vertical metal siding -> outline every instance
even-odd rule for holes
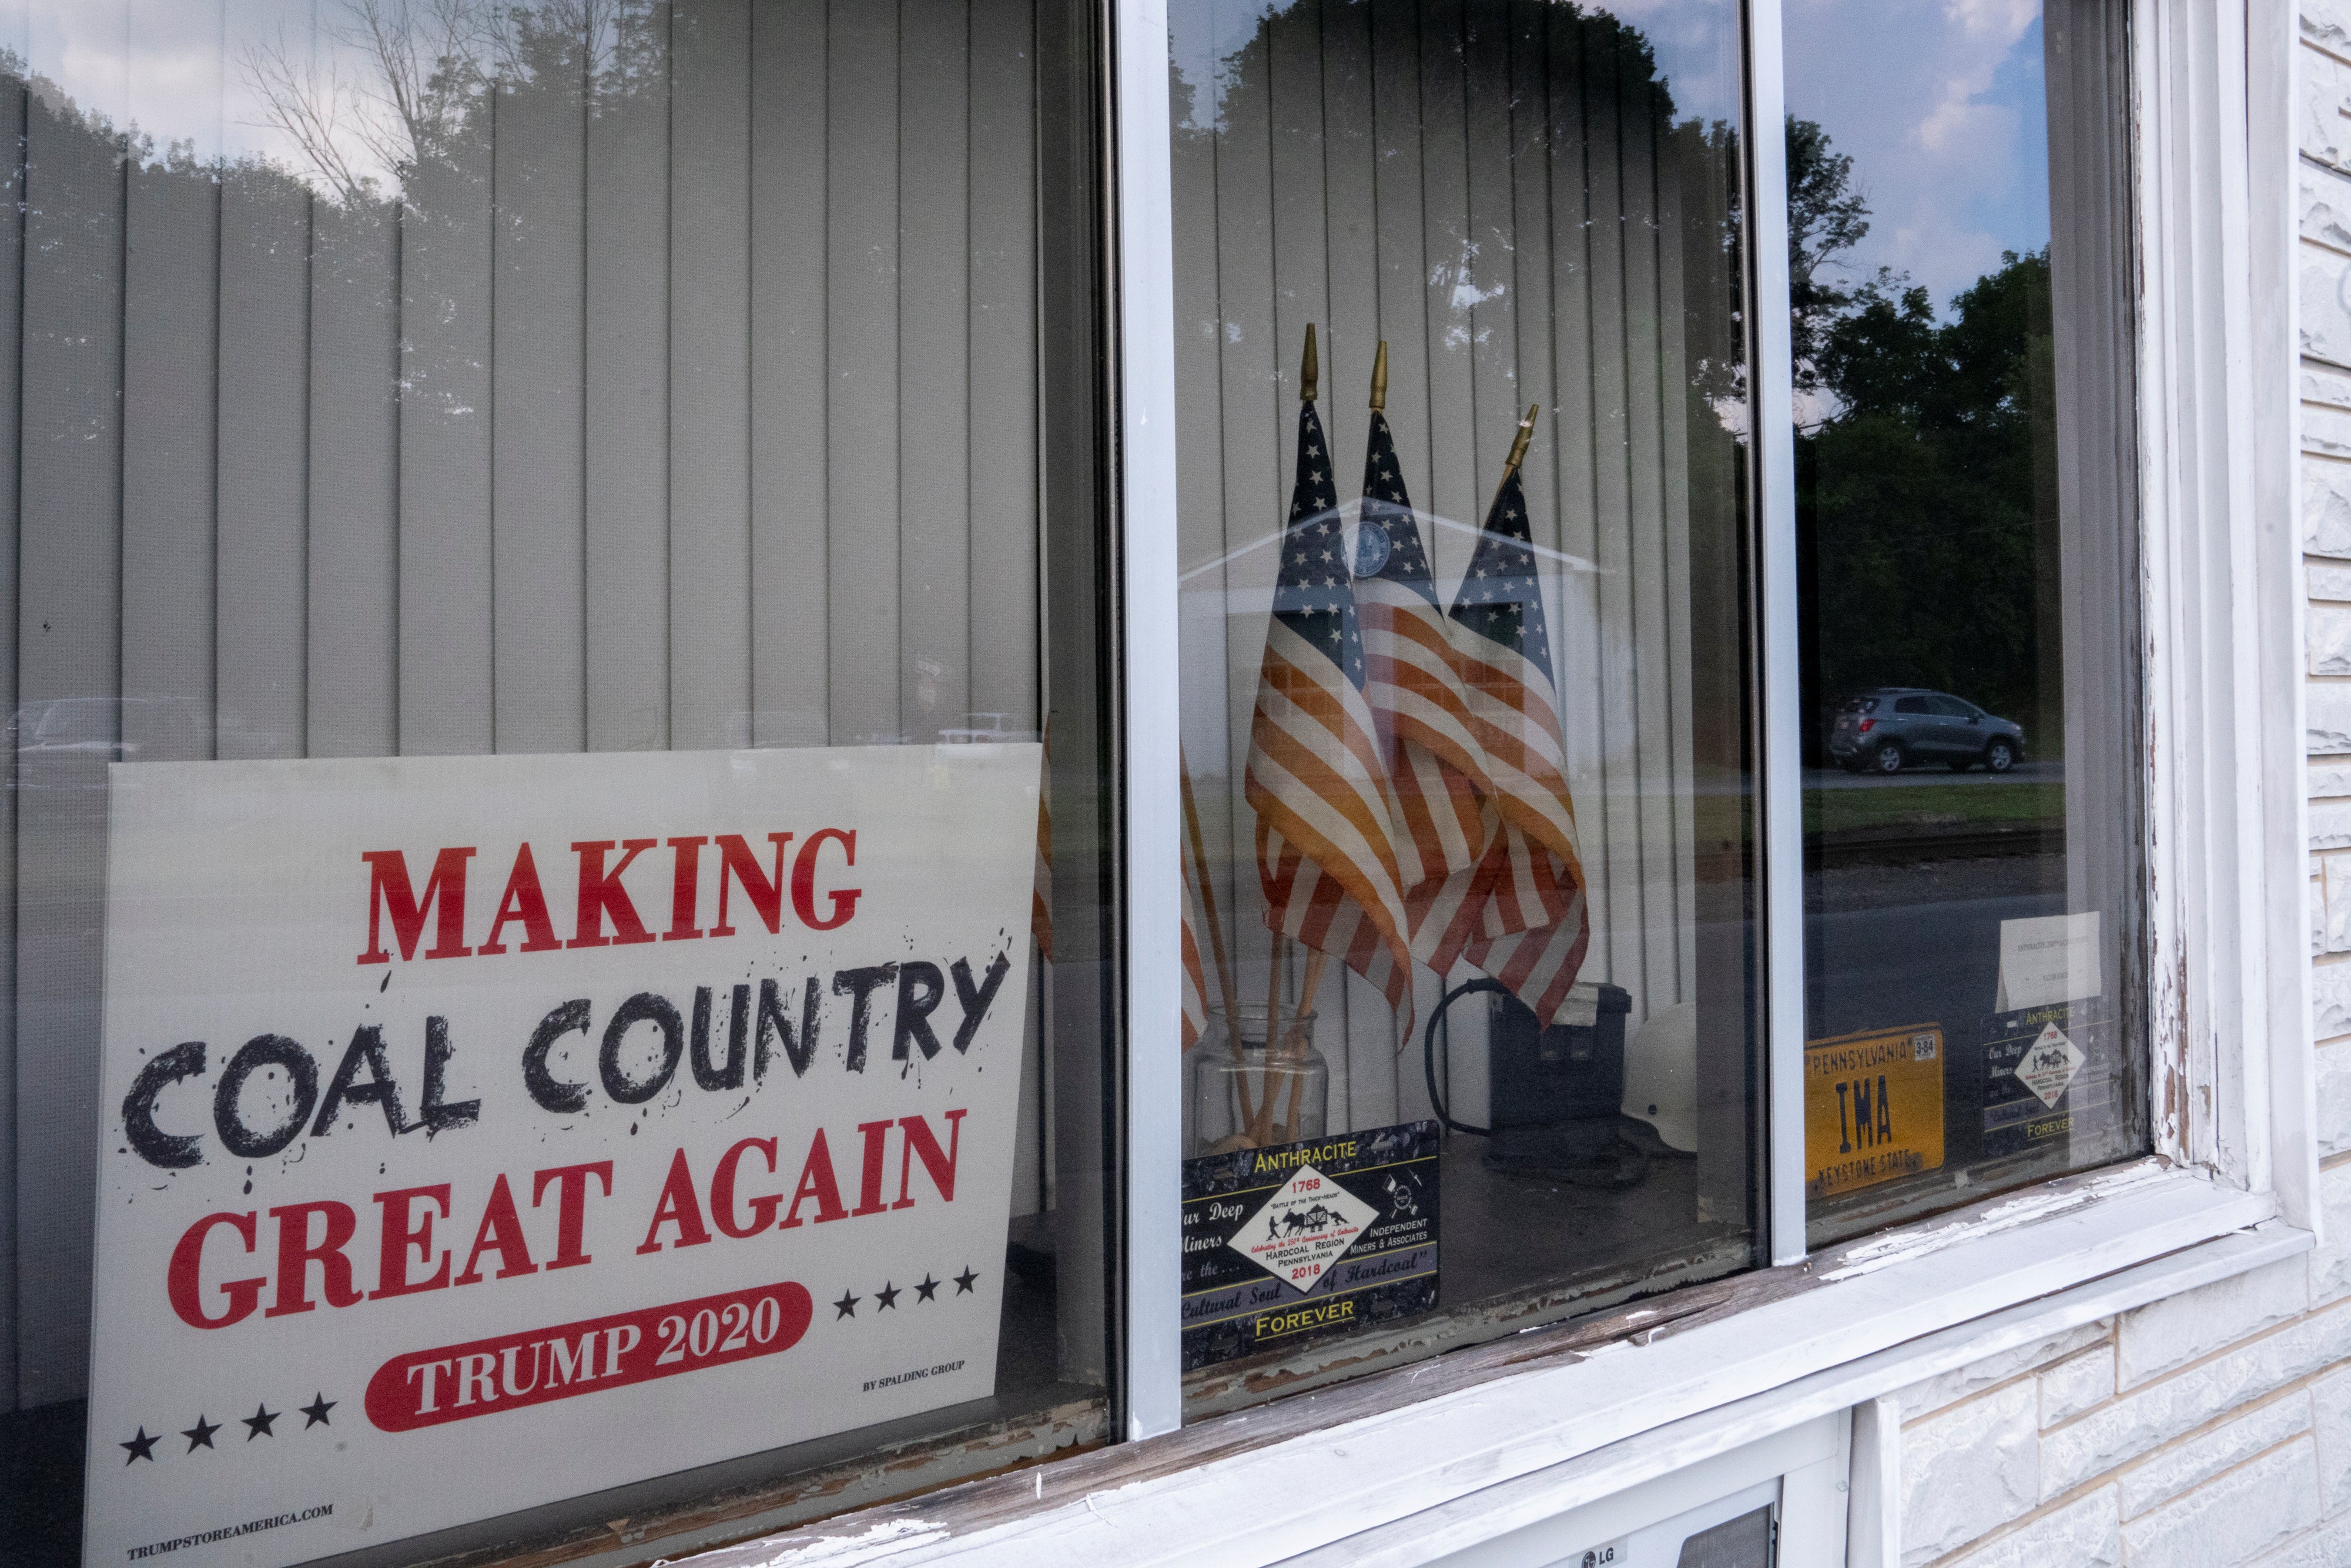
[[[15,787],[0,802],[0,1342],[13,1360],[0,1407],[75,1397],[86,1374],[107,755],[44,742],[125,740],[138,756],[297,757],[929,740],[987,712],[1016,734],[1040,727],[1037,92],[1031,0],[871,5],[679,0],[627,5],[591,52],[571,39],[508,39],[486,92],[424,131],[429,145],[396,195],[353,201],[265,164],[143,153],[91,108],[6,77],[0,86],[0,694],[51,735],[20,735]],[[1040,1106],[1029,1103],[1019,1156],[1035,1186]]]
[[[121,405],[125,178],[115,147],[37,98],[30,109],[26,143],[22,386],[17,700],[26,705],[112,695],[120,690],[122,469]],[[50,708],[49,747],[21,752],[17,768],[19,939],[16,947],[18,1384],[24,1404],[45,1404],[79,1393],[87,1364],[104,843],[105,744],[117,739],[117,709],[100,700]]]

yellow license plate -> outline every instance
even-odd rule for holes
[[[1940,1025],[1921,1024],[1808,1042],[1805,1051],[1805,1091],[1807,1192],[1811,1197],[1825,1197],[1941,1167],[1944,1160],[1944,1048]]]

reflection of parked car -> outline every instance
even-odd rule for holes
[[[1942,762],[1955,771],[1964,771],[1980,763],[1993,773],[2004,772],[2025,757],[2022,727],[1956,696],[1918,688],[1886,687],[1861,693],[1846,700],[1836,712],[1829,739],[1830,755],[1848,771],[1872,770],[1891,775],[1916,762]]]
[[[107,698],[64,698],[27,705],[18,710],[14,725],[18,754],[90,755],[109,762],[117,756],[118,704]]]
[[[119,698],[66,697],[26,704],[16,711],[11,725],[17,761],[16,783],[19,789],[103,789],[107,763],[284,756],[298,752],[285,733],[254,728],[232,709],[220,709],[185,695],[140,695]]]
[[[1028,741],[1039,738],[1037,732],[1009,729],[1006,726],[1012,716],[1008,714],[975,712],[967,716],[972,722],[967,727],[943,728],[937,733],[942,743],[983,743]]]

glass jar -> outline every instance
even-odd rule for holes
[[[1239,1009],[1238,1049],[1221,1009],[1210,1009],[1210,1032],[1192,1050],[1190,1068],[1191,1154],[1195,1157],[1251,1147],[1266,1147],[1321,1138],[1327,1130],[1329,1066],[1311,1040],[1317,1014],[1283,1015],[1280,1039],[1270,1053],[1267,1048],[1268,1011],[1262,1005],[1242,1004]]]

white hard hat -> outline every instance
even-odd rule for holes
[[[1698,1145],[1695,1113],[1697,1005],[1686,1001],[1649,1016],[1625,1045],[1624,1113],[1650,1123],[1665,1144],[1685,1153],[1695,1153]]]

